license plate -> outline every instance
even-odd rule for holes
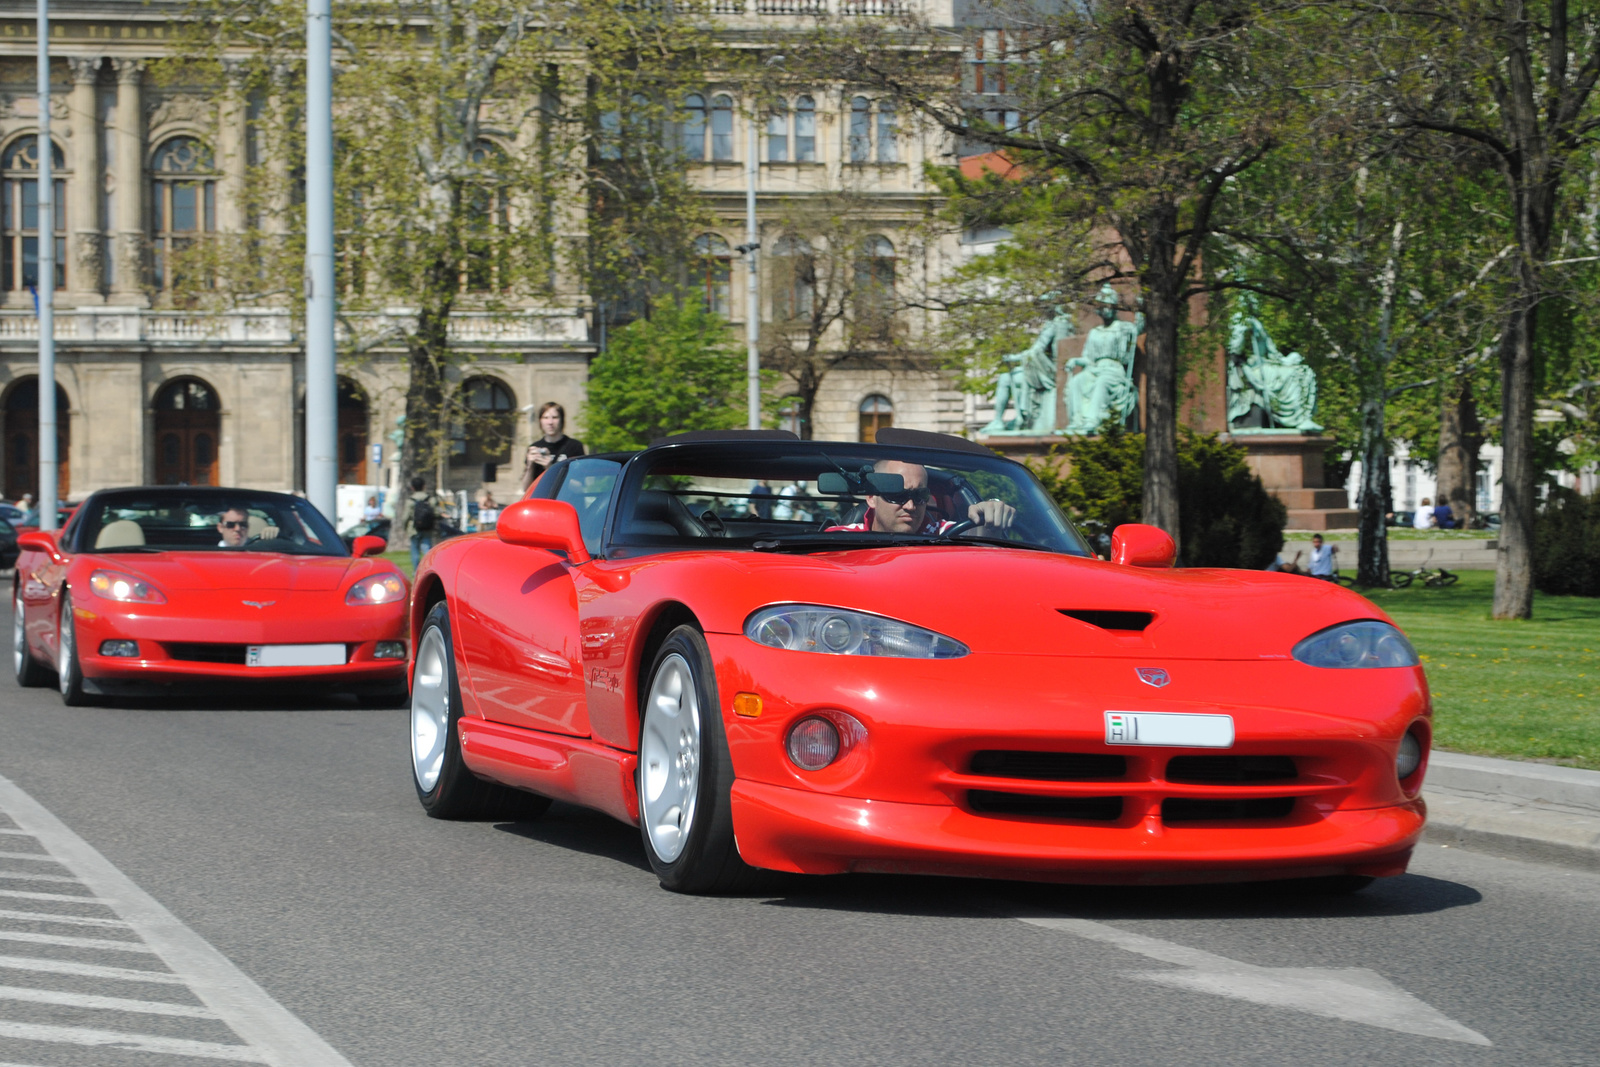
[[[346,661],[346,646],[342,643],[330,644],[276,645],[247,645],[247,665],[253,667],[290,667],[343,665]]]
[[[1106,711],[1105,716],[1107,745],[1145,745],[1171,747],[1230,748],[1234,741],[1233,719],[1228,715]]]

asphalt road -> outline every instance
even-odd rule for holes
[[[874,876],[792,881],[759,898],[697,899],[664,893],[644,866],[636,829],[560,804],[538,823],[440,823],[423,817],[408,778],[405,714],[339,703],[219,700],[66,710],[51,690],[24,691],[0,680],[0,774],[27,796],[0,793],[0,852],[27,858],[0,861],[0,976],[0,1064],[176,1065],[255,1057],[172,976],[150,984],[94,969],[160,966],[115,917],[164,906],[181,924],[162,945],[209,942],[220,954],[202,984],[232,961],[278,1008],[252,1018],[297,1020],[358,1067],[551,1064],[1327,1064],[1600,1064],[1600,877],[1428,847],[1406,875],[1349,898],[1303,898],[1254,889],[1086,889]],[[101,1032],[156,1035],[137,1052],[81,1036]],[[65,824],[59,835],[28,828],[45,825],[26,797]],[[169,1005],[125,1011],[102,998],[110,984],[126,1002]],[[110,863],[104,872],[80,856],[79,838]],[[14,916],[46,909],[63,918],[53,925]],[[56,883],[10,877],[53,870]],[[206,963],[194,948],[164,957]]]

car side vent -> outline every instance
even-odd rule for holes
[[[1161,818],[1164,823],[1199,821],[1274,820],[1287,818],[1294,808],[1295,797],[1269,797],[1264,798],[1211,799],[1207,798],[1168,798],[1162,801]]]
[[[967,793],[968,802],[974,812],[993,815],[1042,817],[1094,821],[1113,821],[1121,816],[1123,804],[1123,797],[1055,797],[982,790],[972,790]]]
[[[1109,630],[1139,632],[1147,628],[1153,620],[1153,614],[1149,612],[1083,609],[1057,609],[1061,614],[1103,629]]]
[[[1231,756],[1177,756],[1168,761],[1166,775],[1168,781],[1203,783],[1238,783],[1291,780],[1297,777],[1297,768],[1292,758],[1285,756]]]
[[[1126,774],[1126,758],[1120,755],[1099,753],[1071,753],[1013,750],[981,750],[973,754],[970,765],[972,774],[992,777],[1048,781],[1067,781],[1123,778]]]

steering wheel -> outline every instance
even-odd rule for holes
[[[979,525],[980,524],[970,519],[958,522],[944,530],[940,536],[948,538],[955,537]]]

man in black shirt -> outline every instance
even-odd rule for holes
[[[533,481],[555,462],[584,455],[585,451],[581,442],[564,434],[565,412],[561,404],[554,402],[547,402],[539,409],[538,420],[543,437],[529,446],[522,478],[522,490],[525,494]]]

